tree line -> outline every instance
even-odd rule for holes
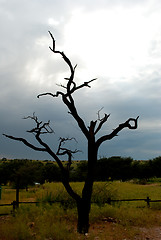
[[[155,178],[153,177],[160,178],[161,176],[161,156],[155,158],[151,160],[133,160],[131,157],[125,158],[118,156],[114,157],[106,158],[102,158],[97,161],[97,165],[95,169],[95,181],[112,181],[117,180],[126,181],[134,179],[144,180],[148,180],[151,178]],[[88,162],[85,161],[78,163],[74,178],[73,180],[78,181],[84,181],[86,177],[87,169],[87,163]]]
[[[25,188],[27,189],[29,185],[33,186],[36,182],[42,184],[46,182],[54,182],[62,181],[62,176],[59,168],[54,161],[46,161],[24,160],[13,159],[15,160],[0,159],[0,183],[5,185],[9,183],[14,187]],[[109,181],[118,180],[125,181],[133,179],[143,179],[147,180],[154,177],[161,178],[161,156],[155,158],[151,160],[142,161],[140,160],[134,160],[130,157],[126,158],[121,157],[117,156],[119,157],[102,158],[98,160],[94,175],[96,181]],[[70,167],[70,181],[84,181],[86,178],[88,167],[87,161],[73,161]],[[64,167],[68,167],[67,163],[68,162],[64,161]]]
[[[27,189],[29,185],[35,185],[35,183],[39,183],[42,184],[46,181],[50,182],[55,181],[60,181],[60,171],[58,167],[52,162],[47,162],[45,163],[41,161],[30,160],[24,159],[26,160],[20,160],[16,159],[12,160],[3,160],[3,158],[0,162],[0,184],[4,184],[5,185],[9,183],[14,187],[25,188]]]

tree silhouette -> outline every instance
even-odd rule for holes
[[[75,120],[87,140],[88,148],[88,166],[87,175],[82,192],[81,196],[76,193],[72,188],[69,181],[69,174],[71,162],[71,155],[78,150],[72,151],[61,146],[66,141],[71,139],[61,138],[57,153],[55,152],[43,141],[41,136],[44,134],[49,134],[53,132],[50,126],[50,121],[44,123],[38,120],[36,115],[26,117],[31,119],[36,123],[36,127],[27,132],[34,134],[36,139],[41,147],[38,147],[30,143],[26,139],[3,134],[8,138],[22,142],[27,146],[37,151],[47,152],[57,163],[61,171],[62,175],[62,182],[66,190],[71,197],[75,200],[77,204],[78,216],[78,222],[77,229],[79,233],[87,233],[89,229],[89,216],[91,205],[91,198],[94,179],[94,170],[96,166],[98,150],[101,144],[106,141],[114,138],[119,132],[125,128],[131,129],[133,130],[137,128],[137,122],[138,118],[130,118],[126,121],[111,131],[111,133],[103,135],[97,139],[96,136],[102,127],[107,121],[110,115],[105,114],[103,118],[100,118],[99,111],[97,120],[91,120],[88,127],[78,113],[73,96],[74,92],[81,89],[85,87],[90,87],[90,83],[91,83],[97,79],[95,78],[87,82],[82,83],[81,85],[77,85],[74,79],[75,72],[77,65],[73,66],[71,62],[67,56],[63,52],[55,50],[55,40],[51,32],[49,32],[53,45],[50,49],[53,53],[61,55],[63,59],[69,68],[70,72],[70,76],[64,79],[68,80],[66,85],[60,85],[65,91],[58,91],[54,94],[50,92],[43,93],[38,95],[37,98],[48,95],[54,98],[57,97],[61,97],[62,101],[68,108],[69,112]],[[68,165],[66,166],[63,165],[60,158],[61,155],[67,155],[68,159]]]

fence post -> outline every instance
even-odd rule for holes
[[[17,185],[16,188],[16,208],[19,208],[19,185]]]
[[[147,205],[149,209],[150,206],[150,198],[148,196],[146,202],[147,200]]]
[[[19,207],[19,203],[17,201],[13,201],[12,203],[13,207],[13,215],[15,215],[15,210]]]
[[[110,196],[107,200],[107,202],[110,206],[111,204],[111,200]]]
[[[14,201],[12,202],[13,208],[13,216],[15,216],[16,205],[16,201]]]
[[[0,184],[0,186],[0,201],[1,199],[1,194],[2,188]]]

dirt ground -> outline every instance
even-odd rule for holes
[[[90,227],[90,232],[83,238],[84,240],[88,240],[89,237],[90,239],[90,235],[96,236],[94,238],[94,240],[105,240],[109,239],[116,240],[120,239],[120,235],[118,234],[121,234],[121,240],[161,240],[161,226],[154,226],[146,228],[147,227],[131,227],[131,228],[135,233],[133,237],[127,238],[125,233],[126,229],[127,228],[123,227],[120,233],[117,227],[119,226],[113,222],[113,220],[110,221],[110,219],[102,219],[104,220],[99,223],[93,224]],[[10,220],[10,216],[9,215],[7,216],[0,216],[0,224],[6,222]],[[78,236],[78,239],[82,239],[81,237]]]
[[[104,240],[108,239],[117,240],[119,239],[124,240],[161,240],[161,226],[143,227],[132,227],[132,226],[128,229],[125,228],[127,227],[123,227],[120,229],[117,224],[115,226],[115,222],[111,221],[111,223],[108,218],[106,222],[106,220],[98,224],[98,223],[91,226],[89,236],[92,232],[95,236],[95,240],[103,239]],[[128,233],[126,236],[126,231],[131,231],[133,232],[133,236],[131,237],[127,237]],[[108,235],[107,238],[105,233],[109,234]],[[104,237],[104,238],[101,237],[105,236]],[[87,238],[88,240],[88,235]],[[115,235],[114,233],[115,231]],[[110,237],[111,235],[111,239]]]
[[[139,229],[141,233],[141,238],[142,237],[141,239],[146,240],[161,240],[161,227],[154,227],[150,228],[146,229],[148,228],[141,228]],[[140,238],[140,236],[136,236],[135,240],[140,240]]]

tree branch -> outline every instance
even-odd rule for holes
[[[44,93],[37,95],[37,99],[38,98],[42,96],[48,95],[54,97],[58,97],[60,95],[64,96],[63,95],[65,94],[59,91],[57,91],[56,94],[48,93],[49,92],[45,93]]]
[[[4,136],[13,140],[19,141],[23,143],[27,146],[34,150],[39,151],[44,151],[45,153],[46,149],[45,148],[41,148],[37,147],[30,143],[25,139],[24,138],[20,138],[12,136],[5,134],[3,134]]]
[[[74,75],[77,64],[75,67],[73,67],[71,62],[69,59],[63,52],[55,50],[55,40],[51,32],[49,32],[50,36],[52,39],[53,44],[52,48],[50,47],[49,47],[52,52],[60,54],[63,58],[65,62],[66,62],[70,69],[70,76],[69,78],[65,78],[68,82],[67,81],[67,86],[64,86],[62,87],[66,89],[66,93],[61,92],[59,91],[54,94],[49,92],[40,94],[37,96],[38,98],[42,96],[49,95],[53,97],[57,97],[60,95],[62,96],[62,100],[69,110],[71,115],[72,115],[77,122],[82,132],[83,132],[87,139],[88,139],[89,135],[88,130],[83,120],[79,115],[76,109],[73,97],[72,98],[72,93],[77,90],[85,86],[90,87],[88,84],[97,79],[93,79],[87,82],[85,82],[79,86],[76,86],[76,84],[74,81]]]
[[[62,145],[64,145],[66,141],[68,141],[75,140],[76,142],[75,138],[61,138],[60,136],[60,141],[57,152],[56,154],[59,155],[67,155],[68,157],[68,161],[67,168],[68,172],[70,169],[71,163],[72,165],[72,160],[73,154],[78,152],[80,151],[76,149],[73,151],[67,148],[62,147]]]
[[[70,69],[71,73],[71,76],[70,74],[69,80],[67,84],[67,91],[70,91],[70,87],[72,82],[74,78],[74,74],[75,70],[76,67],[73,68],[72,64],[68,57],[63,53],[65,52],[57,51],[55,49],[55,40],[51,32],[49,31],[50,36],[52,39],[53,45],[52,49],[51,47],[49,47],[52,52],[60,54],[63,58],[65,62],[66,62]]]
[[[75,82],[74,85],[72,89],[70,90],[70,94],[71,94],[77,90],[82,88],[85,87],[90,87],[88,88],[92,87],[88,84],[96,80],[98,79],[96,78],[93,79],[89,81],[85,82],[82,84],[78,86],[76,86]]]
[[[47,122],[43,123],[42,121],[38,121],[38,117],[34,115],[36,114],[34,113],[33,112],[33,116],[29,116],[22,118],[25,119],[31,119],[35,121],[36,125],[36,127],[32,129],[27,131],[27,132],[41,135],[42,134],[50,133],[50,134],[55,132],[53,130],[50,126],[50,120]]]
[[[98,119],[100,122],[95,132],[96,135],[102,127],[105,122],[106,122],[110,115],[109,113],[109,115],[105,114],[105,115],[102,119]]]
[[[115,129],[113,130],[111,134],[105,135],[99,138],[96,143],[97,147],[98,149],[99,147],[104,141],[109,140],[110,140],[116,136],[117,136],[118,133],[125,128],[133,129],[137,129],[139,115],[136,119],[132,118],[130,118],[125,122],[121,124]],[[134,124],[133,126],[131,122],[135,123]]]
[[[30,131],[27,132],[33,132],[35,133],[35,137],[38,142],[44,148],[37,147],[27,141],[26,139],[12,136],[5,134],[3,134],[4,136],[13,140],[19,141],[26,145],[28,147],[34,150],[39,151],[46,152],[52,157],[54,158],[57,163],[60,168],[60,169],[62,173],[62,181],[67,191],[70,195],[71,196],[76,200],[80,199],[80,196],[76,193],[74,192],[69,183],[68,173],[64,167],[61,161],[58,157],[45,142],[44,143],[40,137],[42,126],[40,126],[42,123],[41,121],[39,122],[37,117],[33,114],[32,118],[31,116],[29,116],[24,119],[29,119],[29,118],[35,121],[37,125],[37,127]],[[39,125],[40,129],[38,129],[38,125]],[[48,133],[47,131],[46,133]]]

